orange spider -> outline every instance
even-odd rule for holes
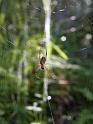
[[[34,74],[40,69],[44,70],[45,69],[45,65],[47,57],[47,50],[46,52],[46,56],[42,56],[41,58],[40,54],[40,50],[39,53],[39,64],[36,69],[34,68],[33,67],[32,73]]]
[[[46,57],[42,56],[41,58],[40,56],[40,52],[39,55],[40,63],[40,67],[43,71],[45,69],[45,65],[47,56],[47,50],[46,52]]]

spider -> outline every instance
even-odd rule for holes
[[[32,73],[34,74],[41,69],[41,70],[45,70],[45,65],[47,58],[47,49],[44,57],[44,55],[41,56],[41,52],[39,50],[39,63],[36,68],[37,69],[33,68]]]
[[[40,66],[40,67],[43,71],[45,69],[45,65],[47,57],[47,49],[46,52],[46,56],[44,56],[40,57],[40,51],[39,54]]]

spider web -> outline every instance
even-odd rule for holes
[[[90,20],[87,18],[85,21],[86,14],[92,11],[91,6],[92,3],[91,0],[79,0],[81,1],[75,0],[77,1],[71,0],[57,0],[59,1],[53,0],[53,2],[51,4],[52,9],[51,16],[52,17],[51,20],[53,21],[50,27],[54,29],[54,32],[60,32],[62,31],[64,34],[74,32],[80,29],[83,31],[85,30],[84,27],[90,23]],[[24,8],[22,14],[24,14],[25,24],[23,25],[25,25],[23,29],[25,34],[24,38],[24,42],[23,42],[24,44],[29,36],[28,35],[29,26],[27,22],[28,20],[29,24],[31,19],[33,24],[36,29],[35,25],[36,26],[39,28],[43,31],[44,29],[44,19],[43,22],[43,27],[41,26],[42,24],[42,22],[40,22],[40,18],[44,18],[44,14],[43,7],[44,6],[38,5],[38,2],[34,2],[34,5],[31,4],[30,0],[25,1],[27,2],[24,1]],[[15,47],[16,45],[16,37],[15,33],[12,33],[13,29],[17,30],[16,27],[17,26],[13,27],[12,26],[11,22],[7,27],[2,25],[0,25],[0,32],[3,33],[4,33],[5,37],[7,34],[7,39],[5,39],[5,49],[2,51],[1,52],[2,61],[4,61],[5,58],[3,54],[7,54],[7,47]],[[54,118],[52,112],[52,108],[50,104],[50,103],[49,99],[48,102],[51,113],[53,124],[55,123],[54,120]],[[35,14],[34,16],[31,15],[31,11],[34,10]],[[21,69],[19,69],[19,74],[20,76],[22,72],[20,72]],[[30,15],[29,20],[25,19]],[[68,25],[64,27],[64,24],[67,23]],[[61,31],[60,25],[61,26],[63,26],[63,28]],[[91,32],[91,23],[90,25],[90,34]],[[42,11],[42,15],[40,15],[41,13]],[[4,1],[3,5],[5,3]],[[83,10],[82,8],[83,6]],[[85,9],[86,8],[88,9]]]

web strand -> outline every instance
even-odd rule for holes
[[[0,25],[1,30],[5,32],[8,32],[8,30],[4,27]],[[10,40],[7,39],[6,41],[10,43],[14,46],[16,45],[13,43],[11,38],[9,38]]]
[[[48,101],[48,103],[51,114],[53,124],[55,124],[55,123],[52,110],[51,105],[49,99],[47,99]]]

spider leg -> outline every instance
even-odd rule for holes
[[[46,59],[47,57],[47,48],[46,50]]]
[[[41,69],[41,65],[39,63],[36,69],[36,71],[39,71]]]
[[[40,49],[39,51],[39,61],[40,59]]]

